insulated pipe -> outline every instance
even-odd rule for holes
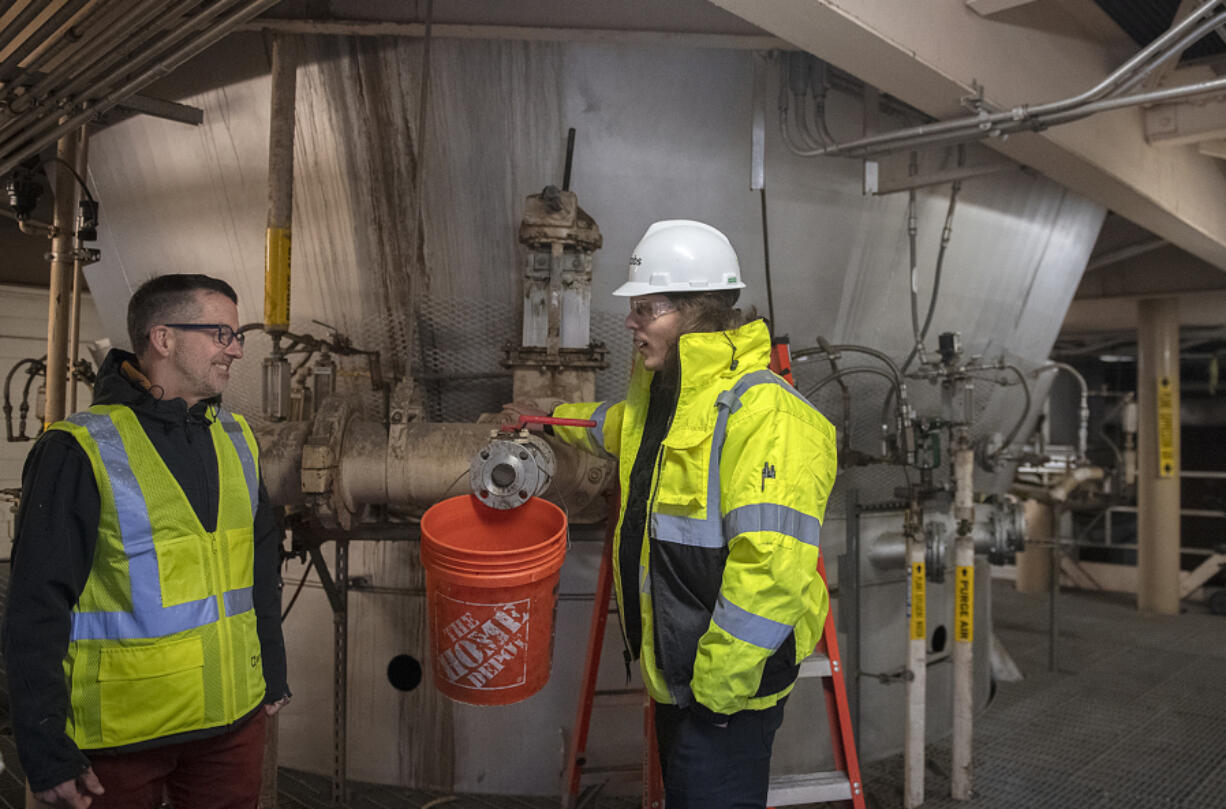
[[[53,130],[44,133],[48,123],[47,119],[23,131],[19,138],[11,139],[0,147],[0,155],[10,148],[16,147],[8,156],[0,159],[0,176],[6,174],[30,156],[36,154],[48,143],[110,109],[152,81],[165,75],[227,35],[239,25],[275,4],[278,0],[252,0],[220,21],[213,24],[204,31],[102,99],[55,126],[52,119]],[[196,19],[179,27],[168,39],[173,39],[181,33],[200,23]],[[26,145],[16,146],[17,141]]]
[[[82,289],[84,282],[83,270],[84,264],[79,255],[74,259],[74,265],[71,294],[71,317],[68,338],[68,369],[69,373],[67,413],[75,413],[77,409],[78,386],[75,376],[75,370],[80,348],[80,313]],[[88,129],[84,125],[78,133],[78,148],[74,166],[77,176],[84,179],[87,173],[88,151]]]
[[[955,800],[970,800],[972,777],[973,639],[974,591],[974,548],[972,536],[974,452],[970,449],[968,431],[964,428],[959,432],[955,457],[955,491],[954,514],[957,525],[955,545],[955,600],[953,664],[953,725],[951,795]]]
[[[1138,302],[1138,358],[1137,385],[1139,406],[1138,433],[1138,516],[1137,585],[1138,609],[1163,614],[1178,614],[1180,598],[1180,553],[1181,531],[1180,515],[1179,324],[1177,299],[1147,299]]]
[[[274,335],[288,330],[290,315],[290,265],[291,241],[297,57],[293,43],[287,35],[277,34],[272,39],[271,102],[269,148],[268,197],[269,201],[266,236],[264,323],[265,330]]]
[[[57,163],[55,175],[55,191],[54,226],[58,232],[52,242],[49,288],[48,331],[45,385],[46,397],[44,415],[44,428],[65,417],[69,326],[71,318],[70,296],[75,265],[73,258],[77,184],[69,167],[76,165],[80,131],[73,130],[63,136],[57,146],[57,158],[63,163]]]
[[[905,518],[906,554],[909,570],[907,595],[908,599],[908,613],[907,678],[905,692],[907,709],[904,736],[904,808],[913,809],[924,802],[926,728],[926,681],[927,661],[925,540],[919,524],[921,517],[917,508],[912,507]]]

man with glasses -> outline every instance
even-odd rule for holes
[[[27,458],[4,628],[4,647],[17,751],[36,800],[51,807],[154,809],[168,796],[176,809],[254,809],[258,800],[266,721],[289,700],[280,619],[278,568],[281,537],[259,472],[257,443],[247,421],[220,406],[233,362],[243,357],[235,291],[226,282],[201,275],[165,275],[142,284],[128,306],[128,329],[134,353],[112,350],[99,371],[93,406],[49,427]]]

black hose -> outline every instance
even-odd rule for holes
[[[1029,414],[1032,402],[1029,386],[1022,371],[1014,365],[1008,364],[1002,367],[1015,374],[1024,393],[1025,405],[1020,417],[1000,447],[991,455],[992,459],[999,457],[1012,443],[1022,428]]]
[[[811,399],[824,387],[831,382],[837,381],[847,376],[858,373],[871,373],[880,376],[888,381],[896,389],[898,385],[896,380],[884,371],[874,367],[862,366],[842,370],[836,374],[827,377],[820,381],[811,389],[804,394],[806,398]]]
[[[794,360],[798,358],[833,352],[838,353],[846,351],[865,354],[879,359],[889,367],[896,383],[901,382],[902,376],[896,363],[884,352],[865,346],[854,344],[847,344],[829,345],[822,337],[818,337],[819,347],[814,349],[805,349],[795,352],[792,356]]]
[[[941,284],[943,264],[948,244],[952,235],[952,223],[958,197],[961,187],[961,181],[952,182],[950,198],[934,274],[933,288],[924,323],[918,334],[917,340],[902,366],[902,372],[905,374],[927,336],[933,318]],[[915,314],[916,294],[913,286],[912,306],[913,318]],[[963,163],[963,147],[959,145],[959,166]]]
[[[824,338],[819,336],[818,340],[819,346],[827,357],[832,373],[837,380],[842,392],[842,407],[843,443],[841,449],[850,449],[850,423],[851,413],[850,390],[847,385],[839,375],[840,371],[835,356],[835,352]]]

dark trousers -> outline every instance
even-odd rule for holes
[[[655,708],[656,733],[666,796],[666,809],[763,809],[768,794],[770,762],[773,739],[782,721],[784,706],[782,702],[765,710],[746,710],[732,715],[726,727],[718,727],[673,705],[657,704]]]
[[[94,798],[91,809],[156,809],[166,795],[175,809],[255,809],[258,802],[267,718],[262,706],[242,727],[220,736],[130,753],[91,756],[91,764],[106,793]]]

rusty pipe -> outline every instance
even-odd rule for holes
[[[75,268],[72,254],[74,247],[74,222],[77,200],[77,187],[75,179],[68,167],[76,164],[80,131],[72,131],[60,138],[57,148],[57,157],[64,162],[57,165],[55,176],[55,194],[54,225],[58,232],[52,241],[49,287],[47,354],[45,383],[46,397],[44,415],[44,427],[65,417],[69,322],[71,318],[70,299],[73,272]]]
[[[75,413],[77,409],[78,385],[75,376],[75,369],[79,357],[80,343],[80,314],[82,289],[84,282],[83,270],[84,266],[81,255],[77,254],[74,259],[70,306],[71,316],[67,341],[69,382],[68,387],[68,413]],[[88,127],[82,126],[78,134],[78,145],[74,167],[77,175],[82,178],[86,178],[88,158]]]
[[[266,235],[264,329],[273,335],[288,331],[290,323],[290,296],[291,244],[297,54],[292,40],[286,34],[273,36],[272,47],[270,131],[269,135],[268,212]]]

